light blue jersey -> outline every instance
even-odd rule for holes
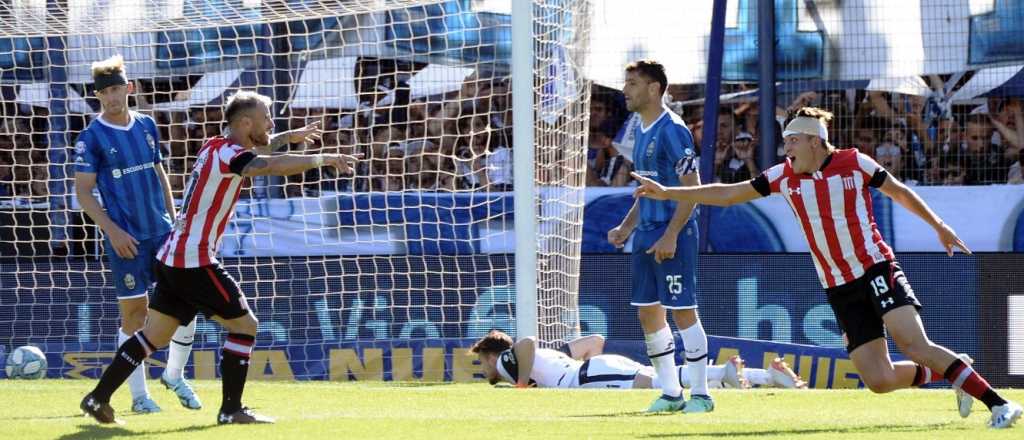
[[[155,168],[162,160],[159,144],[159,133],[153,118],[131,111],[129,124],[123,127],[111,124],[98,117],[80,134],[75,144],[76,155],[75,166],[77,172],[96,173],[97,185],[106,211],[114,222],[137,240],[162,237],[170,230],[172,220],[165,205],[163,188]]]
[[[666,108],[650,127],[644,127],[642,123],[638,124],[634,134],[635,143],[633,153],[634,170],[639,174],[652,179],[666,186],[680,186],[679,176],[697,172],[699,161],[694,144],[692,134],[678,115]],[[674,215],[677,203],[673,201],[658,201],[646,198],[639,198],[639,220],[637,229],[641,231],[650,231],[666,225]]]

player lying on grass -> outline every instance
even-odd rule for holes
[[[888,244],[882,238],[873,215],[870,188],[876,188],[933,228],[950,257],[955,247],[969,253],[967,247],[950,226],[943,222],[914,191],[900,182],[870,157],[853,149],[838,149],[828,142],[828,122],[833,115],[821,109],[805,107],[797,112],[784,131],[786,160],[748,182],[667,188],[654,180],[633,173],[640,184],[635,196],[660,200],[672,200],[726,206],[776,194],[782,195],[792,209],[806,237],[820,282],[847,341],[847,350],[862,380],[872,392],[883,393],[945,379],[954,385],[962,417],[969,415],[973,397],[983,402],[991,411],[988,427],[1009,428],[1024,412],[1020,404],[1003,399],[966,360],[928,338],[918,311],[922,307]],[[888,353],[886,331],[909,361],[893,362]]]
[[[530,336],[514,342],[509,335],[494,329],[474,344],[469,350],[478,356],[488,381],[492,384],[507,382],[521,388],[534,386],[544,388],[598,388],[643,389],[660,388],[660,380],[653,367],[644,365],[623,356],[603,353],[603,338],[592,336],[573,341],[558,350],[538,348],[536,340]],[[753,374],[745,373],[741,360],[737,357],[725,365],[707,367],[708,384],[725,384],[737,388],[749,388],[750,383],[772,386],[806,386],[787,367],[774,374],[765,370],[751,369]],[[682,387],[691,388],[691,375],[686,366],[677,366],[673,379]],[[792,375],[785,379],[784,369]],[[574,358],[566,352],[575,354],[579,358]]]
[[[729,387],[734,388],[749,388],[754,386],[807,389],[807,383],[794,372],[782,358],[778,357],[773,360],[766,369],[756,368],[747,368],[743,359],[734,354],[724,365],[712,365],[708,367],[709,374],[708,385],[711,388]],[[585,361],[595,356],[604,354],[605,337],[598,334],[594,334],[577,338],[556,348],[576,360]],[[679,366],[681,383],[684,388],[690,388],[690,381],[694,377],[684,364]]]

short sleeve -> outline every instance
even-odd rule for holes
[[[234,174],[241,176],[243,171],[248,164],[258,156],[250,151],[243,151],[234,157],[228,165],[228,169]]]
[[[154,120],[150,117],[146,116],[142,119],[145,121],[145,126],[147,131],[152,137],[154,144],[152,162],[158,164],[162,162],[163,158],[161,146],[161,140],[159,132]]]
[[[674,168],[676,175],[685,175],[695,173],[699,168],[699,161],[692,135],[688,129],[683,125],[675,124],[670,124],[671,129],[666,131],[666,138],[662,140],[661,144],[666,146],[664,153]]]
[[[103,157],[92,137],[87,131],[83,131],[74,144],[75,158],[75,172],[97,173],[102,165]]]
[[[888,173],[884,168],[868,155],[858,152],[857,154],[858,166],[861,171],[868,180],[868,185],[877,188],[882,186],[888,177]]]
[[[231,164],[232,161],[239,155],[245,151],[245,149],[238,145],[232,144],[225,144],[219,148],[216,153],[221,164],[226,166]]]
[[[755,190],[764,197],[770,196],[770,195],[781,191],[780,186],[781,179],[784,173],[785,167],[785,163],[781,163],[767,169],[758,176],[750,181]]]

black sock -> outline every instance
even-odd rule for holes
[[[112,395],[142,363],[147,356],[147,350],[150,354],[153,350],[151,346],[141,333],[137,334],[126,341],[119,347],[110,364],[101,377],[99,382],[91,394],[96,400],[108,404]]]
[[[222,354],[220,368],[222,379],[222,404],[220,412],[226,414],[232,414],[242,408],[241,399],[243,393],[249,366],[249,355],[254,344],[255,337],[250,335],[230,333],[227,338]]]

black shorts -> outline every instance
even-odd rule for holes
[[[193,268],[176,268],[157,262],[155,270],[156,287],[149,308],[176,318],[183,325],[189,324],[200,310],[208,317],[215,315],[225,319],[233,319],[246,315],[250,311],[245,297],[237,283],[219,264]]]
[[[922,308],[898,263],[893,260],[872,265],[861,277],[846,284],[826,289],[827,297],[840,326],[847,339],[847,351],[851,352],[859,346],[878,338],[884,338],[886,334],[882,317],[888,312],[901,306],[912,305],[918,310]]]

